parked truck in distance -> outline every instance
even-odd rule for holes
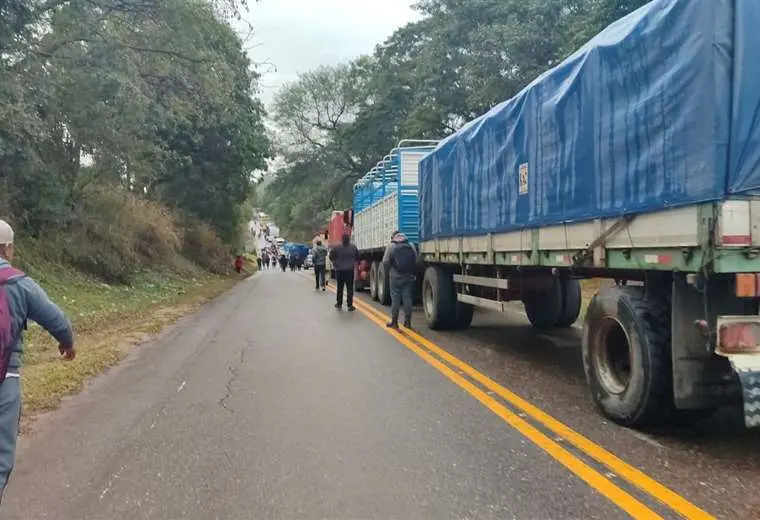
[[[747,427],[760,427],[760,117],[760,32],[760,3],[755,0],[655,0],[607,28],[566,60],[533,81],[524,90],[441,141],[419,161],[419,173],[403,169],[389,177],[398,197],[419,182],[419,247],[424,269],[422,296],[425,317],[431,329],[469,328],[475,306],[504,312],[513,301],[522,302],[530,322],[535,328],[570,327],[581,312],[580,278],[607,278],[615,281],[592,298],[584,318],[582,344],[583,363],[593,401],[603,414],[623,425],[637,427],[663,420],[699,415],[725,405],[742,403]],[[354,187],[355,240],[370,262],[370,286],[376,298],[388,301],[376,255],[407,216],[387,195],[364,202],[369,185],[376,190],[386,168],[377,168]]]

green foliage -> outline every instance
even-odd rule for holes
[[[614,20],[645,4],[647,0],[421,0],[415,5],[424,17],[399,29],[369,56],[364,56],[349,64],[319,69],[301,75],[295,83],[285,86],[277,98],[273,114],[283,136],[279,147],[286,165],[276,170],[276,178],[261,195],[262,205],[289,235],[307,236],[324,225],[330,209],[350,207],[352,183],[402,139],[440,139],[516,93],[542,72],[554,65]]]
[[[169,240],[134,215],[137,205],[151,201],[169,206],[163,212],[200,219],[228,245],[237,242],[243,214],[239,209],[252,191],[251,173],[264,168],[272,150],[263,125],[265,113],[256,96],[256,76],[239,39],[227,22],[245,2],[238,0],[71,0],[24,1],[10,0],[0,5],[0,213],[11,216],[23,236],[72,236],[78,251],[66,251],[68,260],[107,279],[126,280],[143,259],[172,257],[165,249],[180,250],[179,239]],[[132,220],[127,230],[123,224],[125,215]],[[179,237],[181,229],[170,230]]]

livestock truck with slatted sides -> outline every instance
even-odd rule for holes
[[[406,163],[402,144],[355,186],[353,239],[370,261],[369,283],[374,297],[387,302],[386,276],[377,260],[393,229],[399,228],[420,245],[423,312],[431,329],[469,328],[475,307],[503,311],[520,301],[535,328],[569,327],[577,321],[582,307],[579,279],[604,277],[612,281],[593,296],[583,318],[582,350],[584,366],[593,401],[606,416],[632,428],[670,418],[694,416],[727,405],[742,405],[747,427],[760,426],[760,59],[760,3],[756,0],[655,0],[608,27],[560,64],[535,79],[529,86],[429,149],[415,148]],[[417,230],[405,209],[418,204]]]
[[[358,289],[369,289],[372,298],[386,305],[390,303],[389,277],[382,263],[383,254],[393,232],[398,231],[404,233],[412,244],[418,245],[419,233],[418,172],[421,159],[434,148],[438,141],[420,140],[404,140],[393,149],[353,186],[353,212],[350,221],[353,241],[360,252],[360,260],[356,269],[355,284]],[[423,269],[420,264],[420,276]]]

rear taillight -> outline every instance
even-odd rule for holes
[[[750,316],[724,316],[718,318],[718,327],[716,353],[723,355],[746,354],[755,354],[760,353],[760,317]]]

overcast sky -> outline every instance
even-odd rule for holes
[[[264,74],[261,85],[262,89],[261,98],[268,105],[272,101],[274,94],[282,84],[297,79],[297,74],[322,65],[330,65],[348,61],[362,54],[371,53],[376,45],[384,40],[398,28],[419,17],[411,8],[414,0],[261,0],[249,6],[245,21],[253,27],[253,33],[248,42],[249,54],[254,62],[266,62],[272,65],[264,65],[259,68]],[[246,30],[243,26],[239,26],[242,32]]]

